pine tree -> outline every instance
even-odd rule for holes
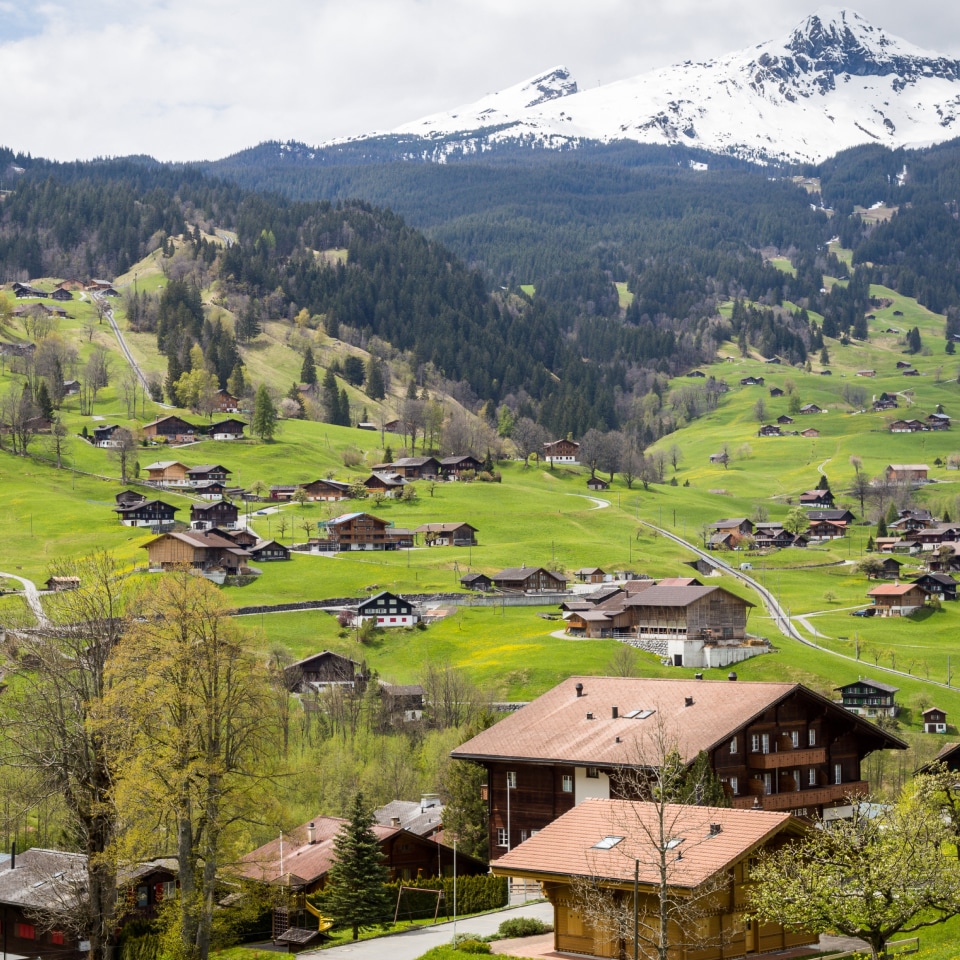
[[[819,360],[820,364],[824,366],[829,365],[830,361],[829,353],[825,344],[821,350]]]
[[[887,536],[887,527],[885,519],[882,515],[877,522],[877,538],[882,538]]]
[[[239,398],[243,396],[246,391],[246,383],[242,363],[237,363],[234,367],[227,382],[227,389],[232,396]]]
[[[304,356],[300,374],[300,382],[309,385],[315,385],[317,382],[317,373],[312,348],[307,346]]]
[[[340,396],[336,381],[335,375],[332,369],[328,368],[323,381],[322,389],[326,423],[339,424],[340,412]]]
[[[369,397],[374,400],[382,400],[385,396],[385,384],[381,361],[375,357],[371,356],[368,361],[366,372],[366,392]]]
[[[54,407],[49,394],[45,381],[41,381],[36,393],[36,404],[42,417],[48,420],[52,420],[54,411]]]
[[[254,414],[251,429],[253,434],[266,442],[272,441],[276,432],[277,414],[276,408],[265,385],[261,384],[258,389],[255,397]]]
[[[338,925],[351,928],[353,939],[357,940],[361,929],[385,923],[389,917],[390,901],[385,885],[388,879],[388,873],[383,861],[380,844],[372,830],[374,819],[370,811],[364,805],[362,793],[358,792],[354,798],[349,822],[343,826],[334,841],[335,860],[329,871],[327,891],[324,900],[325,907],[335,919]]]
[[[338,405],[338,416],[335,422],[339,425],[346,426],[351,426],[350,408],[349,399],[345,388],[341,388],[339,392]]]
[[[829,482],[826,474],[821,474],[816,489],[825,491],[829,490]]]

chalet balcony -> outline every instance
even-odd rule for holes
[[[866,794],[869,790],[869,783],[862,781],[857,781],[758,796],[762,809],[775,811],[795,809],[801,807],[813,807],[844,800],[849,796]],[[732,798],[732,807],[742,809],[754,808],[754,796],[740,796]]]
[[[756,770],[771,770],[789,767],[813,766],[826,764],[826,747],[815,747],[814,748],[792,749],[768,753],[749,753],[748,758],[748,768]]]

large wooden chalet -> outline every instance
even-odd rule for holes
[[[329,651],[323,651],[284,667],[284,676],[287,687],[292,692],[300,693],[317,692],[331,686],[353,686],[362,675],[360,663],[342,655]]]
[[[151,499],[141,499],[136,502],[119,505],[113,509],[119,515],[120,523],[126,526],[159,528],[173,525],[175,521],[176,507],[161,500]]]
[[[421,456],[417,457],[404,457],[392,462],[389,466],[393,473],[409,481],[429,479],[435,479],[441,474],[441,465],[439,460],[431,456]]]
[[[326,536],[310,543],[318,548],[335,552],[359,550],[392,550],[397,548],[397,542],[386,521],[366,513],[355,512],[346,514],[330,519],[323,524]]]
[[[561,439],[556,441],[544,443],[544,459],[547,463],[573,465],[578,463],[580,444],[571,440]]]
[[[472,456],[467,454],[445,457],[440,460],[440,467],[442,472],[445,477],[458,479],[465,473],[475,473],[482,469],[482,463]]]
[[[541,567],[533,567],[529,568],[522,566],[518,568],[507,568],[490,576],[495,587],[506,592],[553,592],[566,590],[567,578],[562,574],[547,570]]]
[[[187,476],[188,466],[178,461],[158,461],[144,467],[148,474],[147,481],[159,486],[180,487],[188,486]]]
[[[843,708],[857,715],[873,718],[880,716],[896,717],[899,709],[895,699],[898,688],[882,682],[862,677],[855,681],[836,688],[841,695],[841,701]]]
[[[150,568],[156,570],[171,570],[183,564],[199,570],[221,569],[230,574],[240,573],[251,554],[219,530],[193,530],[181,532],[167,532],[143,545],[148,554]]]
[[[877,613],[882,616],[908,616],[924,606],[927,596],[926,592],[918,585],[913,583],[903,584],[895,583],[878,585],[867,592],[867,596],[872,599]]]
[[[861,773],[861,762],[878,749],[906,749],[906,743],[799,684],[638,678],[572,677],[452,751],[454,759],[473,761],[486,768],[491,853],[495,859],[588,797],[642,799],[624,795],[622,769],[641,769],[657,761],[657,731],[665,731],[684,764],[691,764],[703,750],[735,808],[772,810],[810,816],[847,804],[850,796],[869,792]],[[507,833],[508,784],[511,819]]]
[[[357,609],[357,618],[362,622],[373,619],[378,627],[397,627],[412,626],[416,624],[419,618],[412,603],[388,591],[383,591],[360,602]]]
[[[245,430],[248,424],[244,421],[236,418],[226,418],[210,425],[207,429],[207,435],[215,440],[230,441],[243,439]]]
[[[327,502],[343,500],[349,498],[351,485],[346,482],[327,479],[318,479],[311,482],[302,484],[301,487],[308,501],[323,501]]]
[[[199,428],[175,415],[168,415],[144,426],[143,433],[148,439],[159,440],[164,440],[169,443],[181,443],[193,441],[200,432]]]
[[[565,955],[621,958],[633,955],[634,933],[629,919],[623,929],[604,929],[584,917],[574,890],[579,878],[588,877],[631,918],[635,902],[646,956],[650,931],[642,929],[659,915],[660,880],[665,879],[671,897],[680,902],[692,896],[704,900],[704,918],[687,919],[685,928],[682,910],[669,918],[668,937],[671,944],[697,943],[696,949],[672,946],[668,955],[676,960],[723,960],[817,943],[818,933],[784,929],[780,924],[749,921],[749,864],[755,855],[775,850],[803,832],[803,824],[784,813],[687,805],[661,808],[652,803],[607,799],[587,799],[493,862],[493,874],[540,884],[554,911],[553,956]],[[657,836],[662,822],[668,824],[679,855],[668,858],[665,877],[661,877]],[[785,954],[793,957],[808,951]]]
[[[477,544],[476,536],[477,530],[471,524],[463,522],[448,522],[444,523],[431,523],[423,524],[416,528],[415,533],[421,536],[424,542],[429,546],[471,546]]]
[[[191,504],[191,527],[200,530],[214,528],[229,530],[236,528],[239,520],[239,508],[234,504],[225,500],[218,500],[210,503],[201,504],[195,503]]]

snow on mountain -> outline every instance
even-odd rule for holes
[[[960,61],[925,51],[874,26],[852,11],[824,6],[799,25],[786,39],[768,42],[710,61],[672,66],[581,92],[567,69],[560,67],[456,110],[433,115],[397,128],[393,134],[443,141],[443,152],[483,150],[494,144],[520,141],[558,147],[586,140],[606,142],[623,139],[656,144],[680,144],[752,159],[818,162],[846,148],[871,141],[892,147],[928,144],[960,136]]]

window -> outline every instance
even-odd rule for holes
[[[607,835],[593,845],[594,849],[608,850],[611,849],[622,841],[624,837]]]
[[[17,938],[32,940],[36,939],[36,929],[34,925],[29,923],[17,922],[15,925],[15,934]]]
[[[562,792],[569,793],[573,792],[573,775],[562,775]]]
[[[808,731],[808,746],[812,747],[816,746],[817,738],[815,729],[811,728]]]
[[[506,775],[506,781],[508,789],[516,789],[516,771],[508,771]]]
[[[751,752],[755,753],[760,751],[760,738],[758,734],[751,734]]]
[[[769,753],[770,741],[769,734],[761,734],[761,751],[764,755]]]
[[[808,786],[812,787],[817,785],[817,773],[816,769],[812,767],[808,769]]]
[[[834,765],[834,784],[840,784],[843,782],[842,777],[842,766],[839,762]]]
[[[145,885],[139,885],[136,889],[136,906],[139,908],[146,908],[149,904],[149,896],[148,887]]]
[[[728,781],[732,795],[737,796],[738,794],[738,778],[735,776],[731,776]]]
[[[801,777],[799,768],[793,771],[793,777],[795,785],[794,789],[798,791],[801,789]]]
[[[65,940],[64,937],[64,932],[59,930],[51,930],[50,935],[51,944],[56,945],[64,945]]]
[[[800,741],[800,736],[799,731],[791,731],[791,737],[792,747],[795,749],[799,747]]]
[[[772,775],[768,772],[763,774],[764,792],[765,795],[770,795],[772,792]]]
[[[730,740],[729,745],[729,754],[733,755],[737,754],[738,750],[737,743],[737,738],[735,737]]]
[[[506,828],[498,828],[497,833],[497,846],[506,848],[508,845],[508,834]]]
[[[527,840],[528,836],[528,832],[526,829],[522,829],[521,832],[521,842],[525,842]]]
[[[588,766],[586,769],[586,777],[593,779],[599,779],[599,772],[597,767]]]

